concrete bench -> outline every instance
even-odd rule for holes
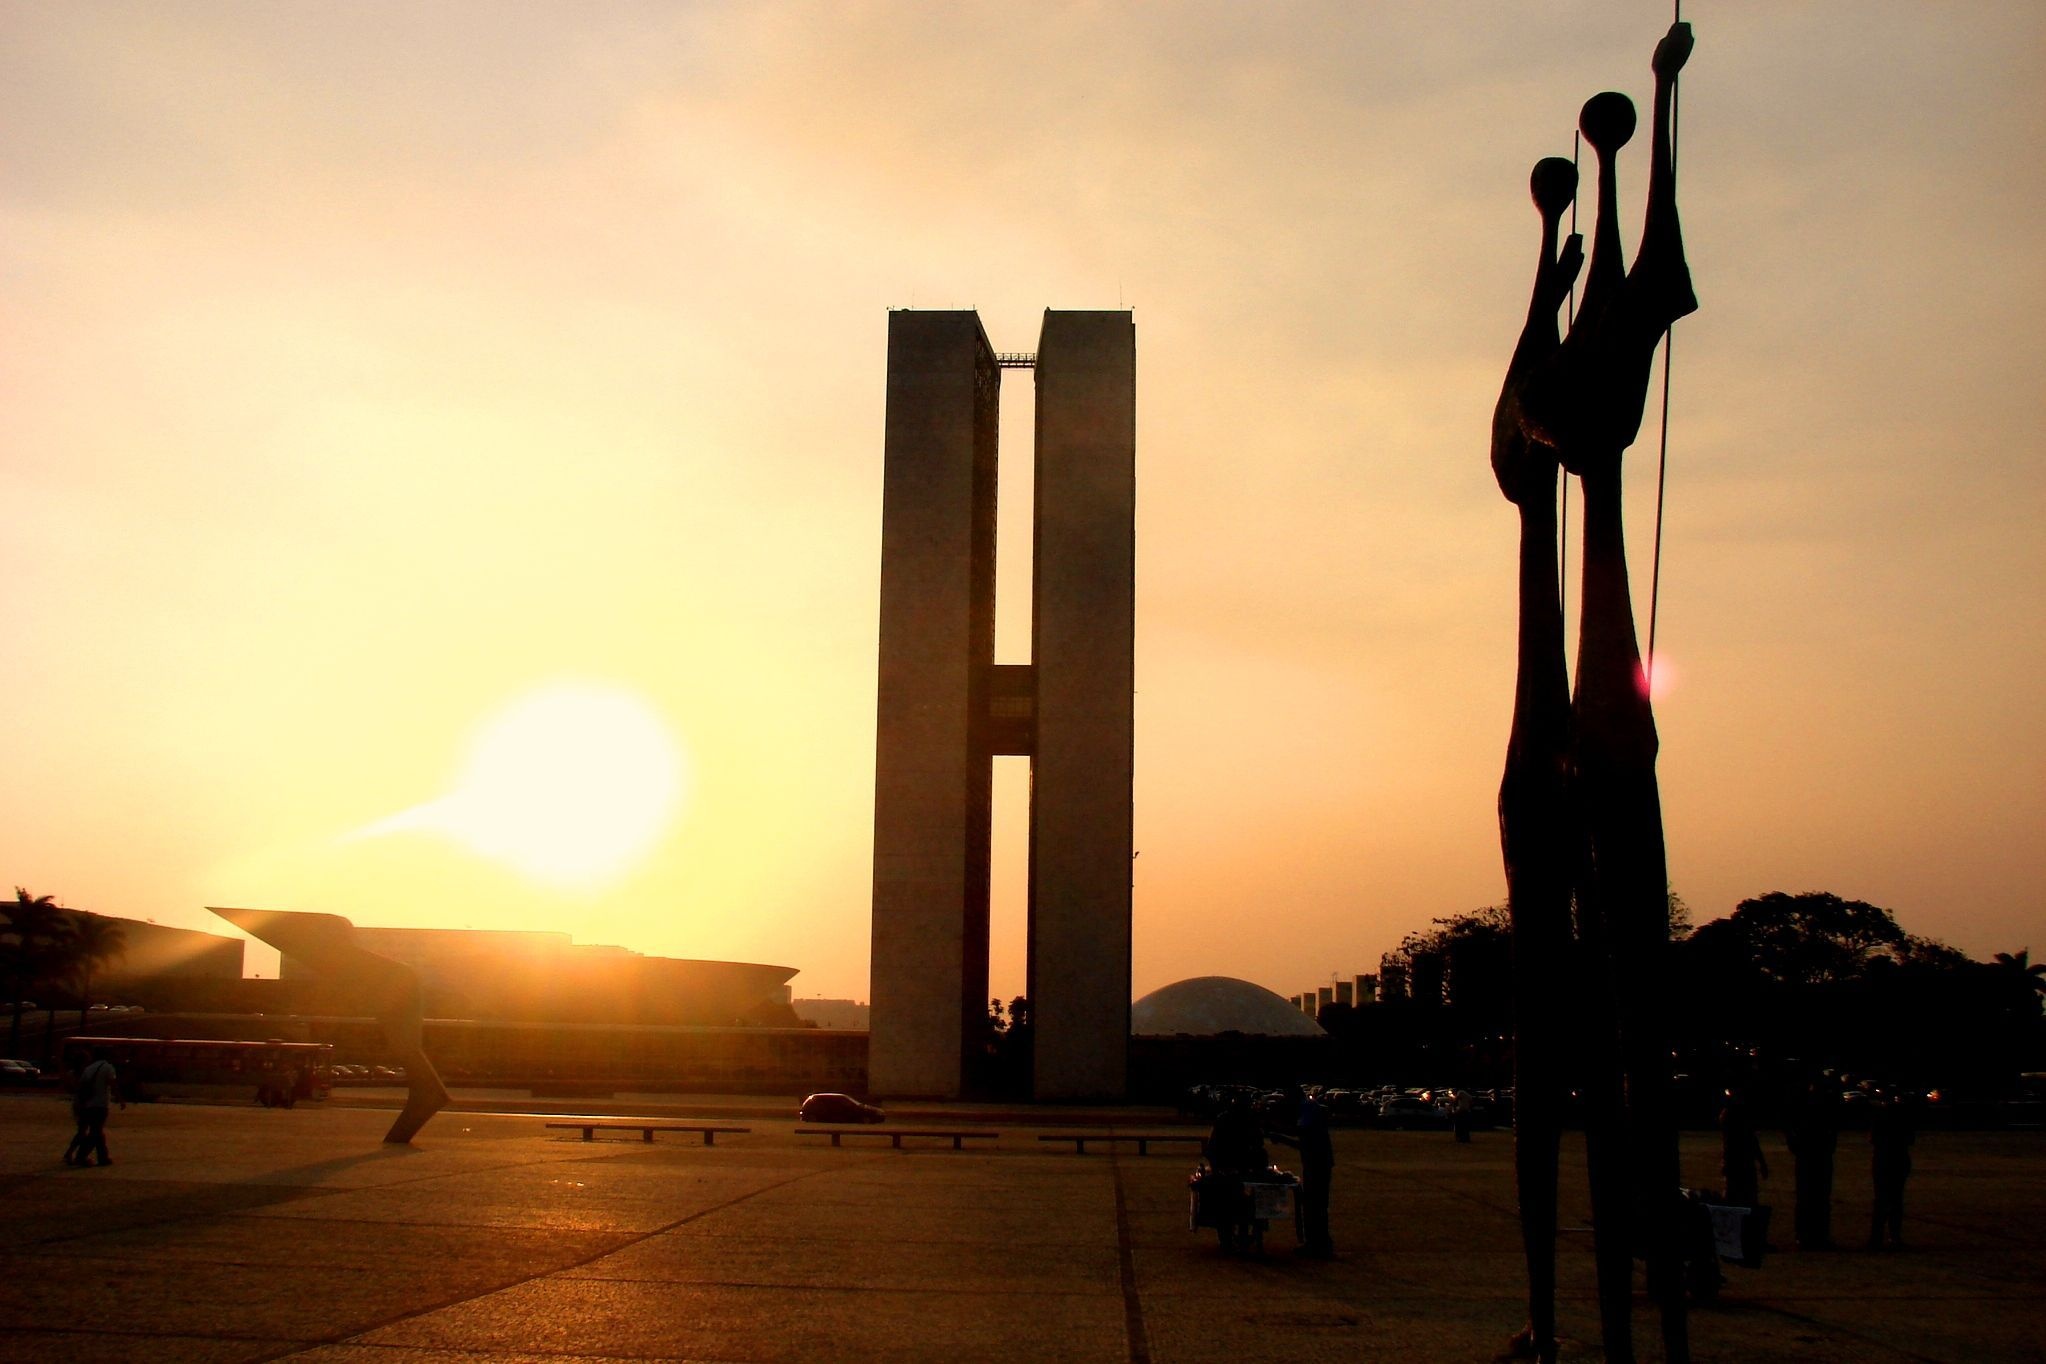
[[[1102,1143],[1135,1142],[1139,1156],[1147,1156],[1149,1145],[1156,1143],[1181,1143],[1199,1146],[1205,1144],[1206,1136],[1189,1133],[1126,1133],[1104,1132],[1074,1132],[1038,1135],[1039,1142],[1072,1142],[1077,1154],[1085,1154],[1088,1142]]]
[[[655,1132],[701,1132],[704,1146],[713,1146],[717,1134],[748,1134],[752,1130],[747,1127],[698,1124],[675,1124],[606,1120],[560,1121],[546,1123],[546,1128],[553,1129],[580,1130],[584,1142],[592,1141],[596,1131],[637,1131],[642,1133],[644,1143],[653,1143]]]
[[[797,1136],[829,1136],[833,1147],[841,1146],[843,1136],[888,1136],[894,1148],[901,1149],[903,1137],[934,1138],[950,1138],[954,1150],[961,1150],[965,1139],[998,1139],[999,1133],[989,1131],[934,1130],[890,1128],[863,1126],[841,1127],[797,1127]]]

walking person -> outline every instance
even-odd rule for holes
[[[79,1166],[87,1163],[90,1144],[84,1106],[74,1091],[70,1104],[74,1125],[73,1135],[64,1153],[63,1160],[67,1166]]]
[[[1875,1107],[1871,1115],[1870,1137],[1872,1152],[1873,1199],[1868,1248],[1875,1251],[1885,1248],[1902,1249],[1903,1188],[1912,1168],[1911,1147],[1915,1139],[1915,1120],[1906,1096],[1893,1094],[1884,1097]]]
[[[104,1048],[93,1048],[91,1061],[79,1072],[74,1101],[74,1110],[78,1126],[66,1155],[67,1162],[81,1166],[92,1163],[94,1156],[99,1167],[112,1164],[104,1133],[110,1107],[118,1095],[116,1071]]]
[[[1768,1166],[1744,1096],[1729,1089],[1721,1116],[1722,1140],[1722,1167],[1727,1205],[1752,1208],[1760,1206],[1759,1181],[1769,1175]]]
[[[1295,1090],[1296,1112],[1294,1131],[1290,1134],[1275,1131],[1268,1134],[1275,1140],[1298,1148],[1303,1165],[1299,1192],[1303,1239],[1300,1253],[1316,1258],[1334,1258],[1334,1249],[1329,1228],[1329,1199],[1334,1159],[1328,1108],[1317,1099]]]
[[[1460,1143],[1470,1143],[1475,1099],[1467,1089],[1457,1088],[1450,1092],[1450,1115],[1455,1140]]]
[[[1802,1250],[1831,1250],[1830,1219],[1835,1157],[1839,1126],[1838,1085],[1821,1077],[1809,1084],[1786,1136],[1794,1161],[1796,1240]]]

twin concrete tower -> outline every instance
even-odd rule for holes
[[[1031,367],[1032,357],[995,354],[974,312],[894,311],[889,318],[879,661],[869,1081],[877,1095],[959,1097],[982,1041],[987,1017],[992,760],[999,754],[1031,758],[1027,990],[1034,1016],[1034,1095],[1041,1100],[1120,1098],[1126,1090],[1131,970],[1134,551],[1134,327],[1128,312],[1046,312],[1034,363],[1036,399],[1031,663],[994,662],[997,419],[1003,368]]]

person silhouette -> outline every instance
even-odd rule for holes
[[[1204,1150],[1215,1177],[1212,1187],[1222,1213],[1217,1220],[1218,1235],[1224,1252],[1251,1247],[1253,1236],[1250,1196],[1243,1187],[1245,1178],[1263,1173],[1269,1163],[1263,1129],[1246,1096],[1234,1095],[1216,1118]]]
[[[1760,1179],[1768,1177],[1768,1165],[1747,1102],[1740,1093],[1729,1090],[1720,1117],[1722,1140],[1722,1171],[1725,1182],[1725,1196],[1728,1204],[1752,1209],[1760,1205]]]
[[[65,1157],[66,1163],[82,1166],[92,1163],[95,1156],[99,1166],[112,1164],[104,1133],[110,1107],[118,1095],[116,1070],[105,1047],[94,1047],[91,1053],[91,1060],[79,1071],[74,1099],[75,1132]]]
[[[1801,1249],[1822,1250],[1832,1248],[1830,1225],[1832,1192],[1839,1123],[1838,1086],[1821,1078],[1809,1082],[1786,1135],[1794,1161],[1796,1241]]]
[[[1885,1095],[1872,1110],[1870,1131],[1873,1195],[1868,1249],[1901,1249],[1904,1186],[1912,1170],[1911,1147],[1915,1139],[1915,1115],[1906,1097],[1898,1094]]]

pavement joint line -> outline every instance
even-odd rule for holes
[[[342,1195],[408,1187],[438,1179],[466,1177],[476,1174],[495,1174],[509,1170],[564,1162],[542,1158],[471,1170],[447,1172],[390,1180],[378,1184],[355,1187],[339,1187],[239,1182],[215,1187],[229,1187],[278,1190],[279,1196],[244,1208],[202,1210],[127,1223],[118,1229],[124,1231],[170,1226],[183,1223],[262,1215],[262,1210]],[[51,1235],[29,1243],[36,1246],[54,1246],[103,1234],[109,1229],[101,1227]],[[125,1187],[186,1184],[192,1181],[168,1179],[137,1178],[131,1175],[119,1182]],[[21,1181],[62,1179],[66,1172],[48,1171],[20,1176]],[[407,1225],[465,1228],[475,1224],[418,1222]],[[322,1218],[317,1220],[340,1222],[360,1222],[372,1219]],[[13,1187],[11,1180],[0,1191]]]
[[[1130,1364],[1150,1364],[1151,1357],[1142,1305],[1135,1272],[1133,1244],[1120,1154],[1111,1149],[1109,1154],[1114,1190],[1119,1285],[1124,1307],[1127,1352]]]
[[[746,1291],[888,1295],[915,1295],[920,1297],[1019,1298],[1098,1298],[1106,1295],[1100,1290],[1051,1288],[1033,1289],[970,1287],[936,1287],[880,1286],[859,1284],[771,1282],[705,1278],[693,1279],[631,1275],[575,1274],[569,1269],[550,1271],[576,1282],[632,1284],[698,1288],[723,1288]]]
[[[1766,1301],[1742,1301],[1735,1310],[1745,1309],[1764,1313],[1805,1326],[1815,1331],[1837,1333],[1880,1349],[1886,1350],[1918,1364],[1950,1364],[1939,1357],[1925,1355],[1858,1330],[1844,1321],[1831,1321],[1792,1312]]]
[[[360,1337],[468,1302],[494,1295],[585,1266],[693,1222],[775,1190],[829,1172],[823,1168],[800,1172],[748,1191],[716,1205],[702,1208],[644,1233],[627,1234],[618,1243],[575,1260],[530,1273],[481,1291],[466,1291],[436,1303],[394,1314],[384,1320],[356,1329],[294,1344],[277,1352],[257,1356],[247,1364],[266,1364],[330,1345],[361,1344]]]
[[[590,1353],[586,1351],[558,1351],[542,1347],[521,1347],[515,1351],[443,1345],[423,1347],[375,1342],[354,1342],[348,1348],[399,1354],[414,1359],[427,1355],[486,1361],[496,1364],[509,1358],[552,1358],[573,1359],[582,1364],[758,1364],[756,1362],[718,1356],[661,1354],[626,1356]]]
[[[119,1339],[159,1341],[166,1339],[284,1343],[295,1349],[304,1345],[322,1342],[301,1342],[271,1334],[248,1335],[222,1331],[182,1331],[168,1337],[162,1333],[111,1326],[60,1326],[39,1324],[7,1328],[10,1335],[42,1335],[72,1337],[113,1337]]]

